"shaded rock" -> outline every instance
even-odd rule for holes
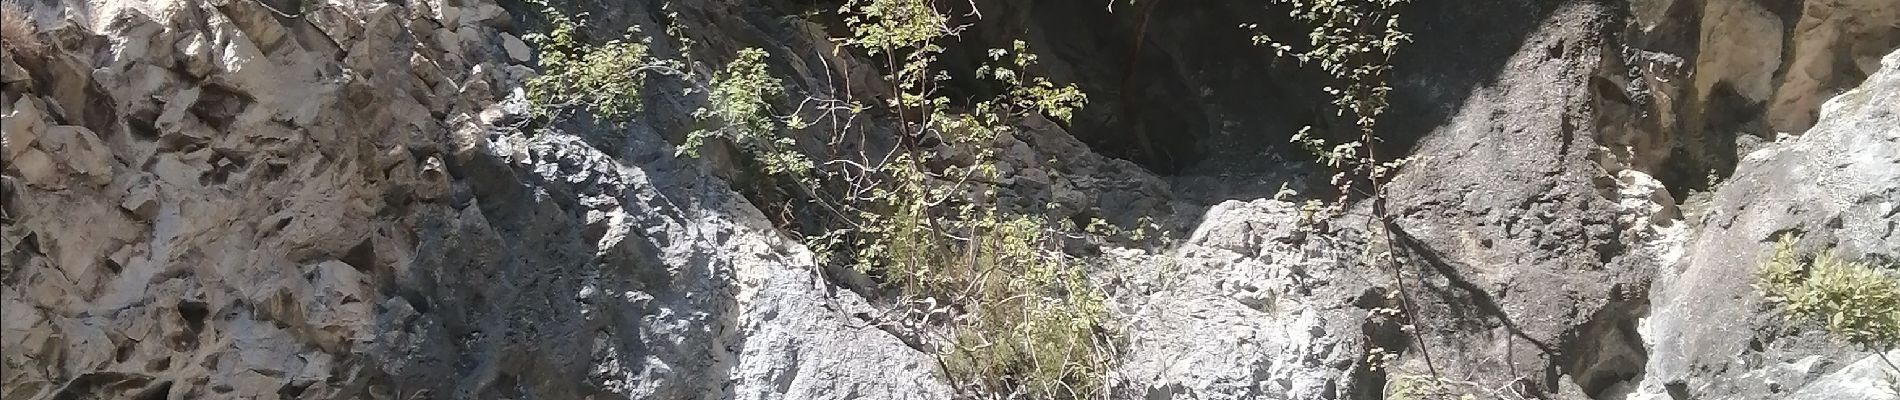
[[[1744,156],[1764,143],[1806,131],[1815,124],[1818,108],[1826,99],[1857,84],[1875,71],[1880,57],[1900,44],[1900,14],[1885,0],[1724,0],[1700,1],[1644,0],[1631,2],[1631,15],[1623,41],[1630,47],[1624,53],[1635,85],[1629,86],[1639,106],[1649,111],[1635,118],[1647,126],[1647,135],[1663,149],[1638,158],[1652,166],[1643,169],[1670,185],[1679,198],[1689,190],[1706,190],[1710,175],[1725,176]]]

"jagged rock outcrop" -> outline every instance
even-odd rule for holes
[[[1776,233],[1803,232],[1805,250],[1836,245],[1849,256],[1899,260],[1900,52],[1857,90],[1820,103],[1873,73],[1878,55],[1900,45],[1900,10],[1883,0],[1484,0],[1414,2],[1405,19],[1418,41],[1399,54],[1385,144],[1416,157],[1388,187],[1391,237],[1375,229],[1370,203],[1332,220],[1309,222],[1297,201],[1266,199],[1313,171],[1284,140],[1301,125],[1321,123],[1311,72],[1252,47],[1237,24],[1274,14],[1249,3],[1113,2],[972,2],[988,14],[943,61],[963,64],[1018,38],[1044,57],[1034,72],[1089,88],[1092,102],[1073,124],[1032,117],[996,144],[1003,203],[1082,225],[1097,217],[1127,229],[1152,222],[1185,239],[1066,242],[1109,298],[1120,352],[1105,381],[1112,399],[1380,399],[1396,379],[1441,373],[1455,390],[1482,398],[1619,399],[1883,399],[1880,360],[1781,319],[1748,284]],[[0,398],[542,398],[953,399],[933,352],[936,328],[826,265],[780,231],[797,219],[733,147],[713,142],[696,161],[672,155],[702,102],[677,76],[651,76],[639,114],[623,127],[583,116],[529,133],[521,83],[536,73],[537,50],[520,38],[544,22],[516,0],[35,1],[28,9],[47,51],[0,61],[0,350]],[[891,98],[876,63],[832,48],[838,20],[805,14],[806,3],[683,0],[561,3],[590,15],[584,31],[608,39],[638,27],[655,55],[698,61],[685,68],[707,77],[741,48],[762,48],[790,97],[881,103]],[[872,128],[846,151],[891,149],[896,122],[875,108],[851,123]],[[833,145],[823,123],[793,138],[814,157]],[[1396,271],[1379,267],[1361,249],[1390,242],[1404,261]],[[694,49],[663,38],[675,26],[694,37]],[[1385,369],[1367,361],[1375,350],[1398,355]],[[1727,182],[1698,197],[1712,169]],[[943,90],[965,96],[994,89],[950,85]],[[1270,33],[1303,32],[1266,21]]]
[[[530,73],[506,33],[515,17],[493,2],[326,2],[290,11],[250,0],[66,3],[33,8],[39,27],[58,49],[43,58],[6,58],[5,68],[32,76],[6,79],[4,207],[4,372],[0,395],[9,398],[759,398],[947,398],[932,358],[852,316],[871,312],[863,300],[820,280],[808,254],[781,239],[757,211],[697,164],[672,160],[670,147],[649,131],[526,134],[509,127],[526,107],[504,101]],[[613,136],[629,151],[615,159],[578,137]]]
[[[1697,398],[1890,399],[1900,396],[1885,387],[1878,357],[1833,343],[1815,326],[1790,321],[1776,313],[1756,287],[1756,270],[1765,262],[1780,234],[1801,234],[1800,252],[1812,252],[1829,247],[1845,258],[1889,261],[1900,259],[1900,235],[1894,228],[1900,212],[1900,51],[1886,56],[1883,69],[1859,87],[1827,102],[1815,127],[1801,136],[1749,154],[1729,179],[1719,186],[1699,221],[1693,221],[1699,228],[1681,264],[1663,265],[1656,282],[1654,314],[1643,321],[1643,335],[1652,351],[1642,388],[1653,398]]]
[[[1157,256],[1125,249],[1110,251],[1101,269],[1111,282],[1127,341],[1125,355],[1113,375],[1118,381],[1118,398],[1176,399],[1335,398],[1365,398],[1383,390],[1378,381],[1362,379],[1363,359],[1369,346],[1392,345],[1390,335],[1370,341],[1362,334],[1381,323],[1368,321],[1372,308],[1386,305],[1386,293],[1374,283],[1381,282],[1381,271],[1367,267],[1350,244],[1318,239],[1301,229],[1299,205],[1277,200],[1262,199],[1248,202],[1228,201],[1212,207],[1181,247]],[[1349,241],[1362,238],[1339,235]]]
[[[1748,286],[1754,262],[1708,266],[1730,276],[1724,290],[1680,286],[1701,279],[1664,278],[1702,244],[1725,240],[1690,232],[1699,221],[1684,221],[1677,196],[1692,189],[1653,176],[1685,173],[1665,160],[1686,144],[1653,126],[1657,119],[1679,118],[1667,86],[1628,85],[1630,70],[1653,84],[1677,78],[1666,53],[1630,53],[1610,31],[1620,11],[1595,2],[1502,2],[1421,3],[1408,9],[1420,41],[1400,57],[1393,135],[1418,138],[1412,161],[1392,185],[1390,207],[1401,216],[1395,227],[1417,304],[1424,349],[1404,337],[1386,338],[1385,348],[1406,351],[1398,369],[1350,378],[1354,360],[1312,350],[1330,345],[1368,346],[1380,333],[1365,309],[1309,307],[1350,302],[1352,291],[1397,287],[1391,277],[1367,272],[1363,259],[1287,285],[1281,276],[1314,270],[1308,257],[1265,256],[1256,246],[1217,262],[1200,262],[1202,235],[1163,259],[1143,261],[1188,270],[1178,287],[1130,296],[1146,307],[1129,311],[1129,355],[1123,368],[1131,397],[1170,398],[1367,398],[1391,377],[1430,375],[1425,353],[1457,391],[1485,398],[1622,398],[1676,394],[1674,398],[1772,398],[1794,392],[1802,396],[1892,396],[1869,383],[1882,374],[1877,361],[1808,332],[1785,349],[1750,358],[1785,358],[1786,368],[1730,367],[1732,351],[1749,340],[1702,338],[1701,329],[1735,330],[1749,336],[1758,331],[1711,321],[1778,321],[1771,309],[1728,302],[1730,296],[1761,296]],[[1297,215],[1290,206],[1265,204],[1240,208],[1282,211],[1234,214],[1232,202],[1207,211],[1197,233],[1269,227],[1244,243],[1298,242],[1282,231]],[[1871,210],[1888,201],[1892,185],[1879,180],[1836,179],[1836,187],[1797,189],[1782,197],[1792,205],[1809,196],[1845,196]],[[1812,45],[1815,58],[1891,47],[1876,33]],[[1830,154],[1787,157],[1788,162],[1833,163],[1855,158],[1863,168],[1897,170],[1887,157]],[[1272,298],[1296,290],[1294,313],[1282,315],[1247,308],[1258,297]],[[1863,222],[1868,227],[1826,236],[1878,243],[1887,239],[1880,222]],[[1876,12],[1825,29],[1884,32],[1888,25],[1859,25]],[[1892,120],[1858,123],[1862,135],[1896,131]],[[1750,179],[1765,171],[1801,171],[1809,168],[1743,167],[1733,179]],[[1790,209],[1747,207],[1752,217],[1773,220]],[[1650,319],[1652,293],[1665,299],[1667,315]],[[1766,85],[1802,79],[1768,74],[1748,77]],[[1729,346],[1692,351],[1676,345],[1705,340]],[[1845,219],[1879,221],[1894,219],[1868,210]],[[1860,80],[1849,75],[1830,76],[1830,85],[1850,85]],[[1725,117],[1751,117],[1761,110],[1723,110]],[[1813,37],[1773,36],[1777,40],[1820,43]],[[1307,364],[1296,372],[1277,368],[1296,360]],[[1314,324],[1344,318],[1346,329]],[[1814,4],[1810,14],[1833,10],[1829,4]],[[1787,105],[1787,115],[1816,111]],[[1710,254],[1757,254],[1722,248]],[[1708,307],[1723,307],[1723,317],[1703,312]],[[1658,331],[1662,324],[1696,331]],[[1893,151],[1874,145],[1863,155]],[[1657,322],[1689,315],[1697,321]],[[1765,248],[1759,237],[1742,246]],[[1435,127],[1414,135],[1408,127]],[[1778,187],[1772,178],[1755,187]]]
[[[1900,11],[1888,0],[1642,0],[1629,2],[1629,18],[1620,39],[1628,73],[1609,76],[1606,82],[1632,89],[1644,140],[1633,147],[1642,170],[1670,184],[1679,197],[1688,190],[1706,190],[1710,176],[1725,176],[1745,154],[1785,136],[1798,135],[1814,125],[1821,103],[1858,83],[1877,70],[1879,58],[1900,44]]]

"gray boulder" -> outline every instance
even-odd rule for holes
[[[1891,399],[1900,395],[1876,389],[1882,375],[1869,370],[1876,357],[1832,343],[1812,325],[1788,321],[1773,310],[1754,286],[1756,272],[1781,234],[1801,234],[1798,250],[1810,253],[1831,247],[1844,257],[1887,261],[1900,260],[1900,160],[1900,51],[1884,57],[1882,70],[1860,86],[1825,103],[1816,126],[1803,135],[1747,155],[1732,177],[1717,189],[1682,262],[1659,271],[1653,292],[1654,312],[1642,325],[1651,355],[1642,389],[1655,396],[1665,393],[1693,398],[1770,398],[1802,394],[1796,398]]]

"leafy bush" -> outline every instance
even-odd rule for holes
[[[986,273],[979,273],[974,312],[955,336],[956,347],[949,356],[951,373],[975,379],[981,386],[999,392],[1009,389],[1011,381],[1020,382],[1016,389],[1036,398],[1087,398],[1098,392],[1110,356],[1101,327],[1108,319],[1104,296],[1088,284],[1074,260],[1068,259],[1046,244],[1045,222],[1019,217],[990,224],[984,229],[988,241],[997,245],[981,248],[971,264]]]
[[[1890,349],[1900,345],[1900,279],[1890,271],[1883,272],[1869,263],[1845,260],[1827,251],[1810,261],[1804,261],[1794,249],[1795,236],[1785,234],[1778,242],[1774,252],[1758,271],[1759,286],[1770,300],[1795,317],[1822,321],[1829,333],[1849,343],[1875,350]]]
[[[1477,400],[1477,396],[1462,392],[1444,380],[1430,376],[1399,374],[1391,377],[1387,384],[1386,400]]]
[[[621,125],[635,112],[639,111],[641,91],[646,75],[655,69],[667,69],[669,65],[651,58],[642,35],[633,27],[622,37],[599,44],[588,44],[583,40],[580,30],[586,17],[584,13],[571,17],[539,0],[528,1],[544,8],[542,12],[550,25],[548,32],[531,33],[523,37],[539,50],[542,74],[526,82],[527,94],[541,116],[553,116],[568,107],[582,106],[591,108],[598,118]]]
[[[711,124],[716,127],[698,129],[690,133],[676,149],[681,154],[694,156],[706,138],[724,138],[738,145],[761,162],[768,173],[802,177],[813,168],[811,162],[794,148],[795,142],[791,137],[778,135],[781,120],[772,113],[768,99],[783,97],[785,92],[781,81],[769,75],[765,63],[766,53],[756,48],[740,50],[737,58],[715,77],[707,97],[707,105],[696,110],[692,115],[703,124]]]
[[[988,53],[990,65],[980,68],[975,76],[1008,86],[1009,90],[953,114],[948,99],[935,92],[949,78],[936,68],[937,57],[945,50],[934,42],[956,36],[958,27],[929,0],[851,0],[840,11],[854,36],[841,41],[884,61],[894,98],[886,104],[899,119],[898,146],[888,158],[849,160],[875,179],[851,181],[844,208],[856,211],[851,224],[813,247],[846,250],[860,270],[877,275],[906,293],[954,306],[952,346],[943,356],[953,380],[994,396],[1041,398],[1098,398],[1111,353],[1107,345],[1105,296],[1086,281],[1079,263],[1062,253],[1053,235],[1063,228],[1036,210],[1000,211],[993,182],[997,181],[994,142],[1000,136],[1013,134],[1017,121],[1039,114],[1065,121],[1088,100],[1079,89],[1025,73],[1037,60],[1023,41]],[[941,145],[927,148],[919,144],[929,139]]]
[[[1316,156],[1319,162],[1334,171],[1329,183],[1338,195],[1329,202],[1311,198],[1303,203],[1299,221],[1303,228],[1316,226],[1327,218],[1343,214],[1354,193],[1363,193],[1372,200],[1366,230],[1371,238],[1360,251],[1368,265],[1390,272],[1397,308],[1378,307],[1375,312],[1405,320],[1402,330],[1410,334],[1434,379],[1439,378],[1426,341],[1421,336],[1404,279],[1404,270],[1391,230],[1398,225],[1385,209],[1385,185],[1392,173],[1409,161],[1409,157],[1382,157],[1377,152],[1381,141],[1377,134],[1378,121],[1388,108],[1393,54],[1412,37],[1400,28],[1401,9],[1411,0],[1274,0],[1270,2],[1290,7],[1291,20],[1308,28],[1303,41],[1279,41],[1259,31],[1259,24],[1241,24],[1241,28],[1256,31],[1252,43],[1272,48],[1278,56],[1292,58],[1307,67],[1317,66],[1330,79],[1322,91],[1329,95],[1333,116],[1350,120],[1357,137],[1349,140],[1330,140],[1309,125],[1292,135],[1291,142]],[[1401,354],[1382,348],[1370,347],[1366,365],[1379,370],[1386,360],[1396,360]],[[1284,185],[1277,199],[1290,192]]]
[[[545,74],[528,85],[533,102],[550,113],[572,106],[590,107],[601,117],[618,120],[637,110],[640,81],[648,72],[677,76],[705,96],[705,104],[692,114],[699,124],[676,149],[680,156],[695,156],[707,140],[727,140],[771,176],[792,178],[801,194],[761,196],[791,202],[782,208],[802,207],[826,220],[805,239],[823,263],[849,263],[903,296],[899,307],[928,303],[925,320],[948,322],[948,345],[939,356],[952,381],[980,396],[1047,398],[1099,398],[1108,359],[1105,295],[1086,281],[1081,264],[1062,253],[1057,236],[1065,227],[1038,210],[1002,210],[997,203],[995,141],[1013,133],[1018,121],[1038,114],[1065,121],[1088,100],[1079,89],[1026,73],[1036,60],[1025,42],[989,52],[990,62],[975,75],[1011,88],[996,97],[957,108],[936,91],[948,78],[935,64],[944,49],[935,42],[955,37],[958,27],[929,0],[848,0],[840,10],[853,36],[839,40],[845,47],[882,60],[892,98],[884,104],[896,120],[897,132],[867,132],[874,124],[835,123],[839,119],[855,121],[869,110],[858,103],[824,98],[788,99],[784,82],[770,74],[765,51],[746,48],[708,80],[683,71],[690,60],[657,60],[632,36],[598,45],[583,45],[576,23],[547,7],[551,30],[529,37],[540,49]],[[891,135],[898,140],[889,152],[831,151],[832,157],[816,163],[799,150],[791,133],[815,128],[804,119],[810,104],[818,104],[833,137]],[[685,48],[694,42],[675,24],[666,31]],[[773,109],[796,103],[797,110]]]
[[[1386,110],[1391,89],[1387,82],[1392,70],[1391,57],[1401,45],[1411,40],[1410,35],[1400,29],[1400,11],[1409,0],[1323,1],[1275,0],[1271,2],[1291,6],[1291,18],[1309,28],[1304,43],[1297,45],[1276,40],[1261,32],[1253,36],[1254,44],[1271,47],[1279,56],[1295,59],[1305,66],[1316,66],[1330,77],[1333,85],[1323,89],[1330,97],[1335,116],[1349,118],[1357,130],[1359,139],[1334,143],[1325,139],[1309,125],[1290,138],[1292,142],[1317,156],[1321,162],[1337,171],[1330,181],[1340,196],[1325,209],[1332,214],[1341,213],[1355,181],[1364,182],[1373,188],[1373,196],[1383,196],[1382,183],[1390,172],[1403,164],[1406,158],[1383,159],[1375,153],[1377,121]],[[1259,24],[1243,24],[1242,28],[1258,31]]]
[[[1063,254],[1052,236],[1059,226],[1040,215],[999,210],[991,183],[998,179],[992,142],[1001,135],[1012,134],[1014,122],[1037,112],[1064,120],[1087,99],[1075,87],[1055,85],[1042,78],[1018,78],[1034,57],[1009,57],[1009,50],[992,51],[993,66],[983,68],[982,75],[1014,88],[1001,97],[978,103],[964,114],[926,113],[919,133],[972,152],[971,162],[935,168],[922,161],[942,159],[923,150],[900,152],[879,166],[878,174],[887,178],[874,184],[859,204],[861,225],[854,233],[857,266],[883,275],[909,293],[939,299],[961,307],[947,359],[952,376],[990,393],[1018,393],[1044,399],[1097,397],[1111,354],[1102,326],[1107,317],[1104,295],[1086,282],[1079,263]],[[944,99],[927,95],[928,83],[914,82],[899,88],[918,88],[896,106],[942,105]],[[1014,48],[1024,54],[1026,45],[1018,42]]]

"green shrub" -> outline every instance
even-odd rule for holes
[[[772,113],[770,99],[784,97],[785,91],[780,80],[770,75],[764,62],[767,56],[764,51],[754,48],[740,50],[737,58],[714,78],[707,96],[707,105],[696,110],[693,115],[705,127],[691,132],[677,149],[681,155],[695,156],[706,138],[721,138],[731,141],[759,161],[768,173],[799,177],[805,177],[813,167],[810,160],[796,150],[794,139],[779,134],[782,120]]]
[[[1878,351],[1900,346],[1900,280],[1890,271],[1882,271],[1869,263],[1845,260],[1827,251],[1808,262],[1794,250],[1795,236],[1785,234],[1778,242],[1774,252],[1758,271],[1759,285],[1770,300],[1794,317],[1821,321],[1829,333],[1849,343]]]
[[[969,149],[975,155],[967,164],[930,167],[920,161],[930,154],[899,152],[877,169],[884,178],[874,183],[857,206],[861,211],[855,233],[856,265],[862,270],[880,275],[906,293],[936,299],[959,307],[950,348],[945,355],[948,371],[958,382],[969,383],[993,395],[1016,393],[1036,399],[1098,398],[1111,353],[1105,343],[1111,338],[1102,328],[1107,318],[1104,295],[1085,280],[1080,263],[1062,253],[1053,236],[1061,228],[1035,212],[1003,211],[995,204],[996,188],[986,183],[997,180],[992,143],[1000,135],[1011,134],[1011,123],[1034,111],[1055,114],[1044,105],[1081,103],[1084,99],[1075,88],[1031,83],[1042,89],[1019,88],[1014,95],[979,103],[966,114],[932,113],[922,126],[947,143]],[[1000,66],[986,69],[993,76],[1017,76],[1014,69]]]
[[[1350,119],[1358,134],[1357,140],[1330,142],[1311,126],[1304,127],[1290,138],[1292,142],[1316,156],[1322,164],[1336,171],[1329,182],[1340,195],[1321,211],[1331,215],[1342,213],[1356,182],[1370,186],[1373,196],[1384,196],[1382,184],[1392,172],[1408,160],[1402,157],[1382,157],[1375,152],[1377,122],[1386,110],[1392,88],[1388,84],[1392,69],[1391,57],[1403,44],[1411,41],[1411,35],[1400,29],[1400,13],[1408,0],[1337,1],[1271,0],[1276,4],[1291,6],[1291,20],[1309,28],[1303,40],[1279,41],[1259,31],[1259,24],[1242,24],[1242,28],[1256,31],[1251,40],[1256,44],[1272,48],[1278,56],[1292,58],[1304,66],[1317,67],[1328,75],[1331,85],[1321,89],[1330,96],[1333,116]]]
[[[1078,265],[1048,244],[1045,222],[1023,217],[988,219],[980,225],[980,240],[994,245],[976,248],[968,264],[976,274],[968,277],[971,311],[954,336],[955,345],[948,355],[950,372],[995,392],[1019,391],[1031,398],[1087,398],[1098,391],[1109,357],[1102,342],[1108,338],[1099,331],[1107,316],[1104,296],[1087,283]]]
[[[639,109],[641,82],[648,72],[677,76],[705,96],[706,103],[693,113],[697,126],[676,149],[680,156],[695,156],[708,139],[727,140],[768,174],[792,178],[801,193],[758,195],[771,201],[787,199],[825,220],[805,241],[822,263],[847,262],[905,298],[904,304],[934,303],[945,307],[928,307],[933,321],[948,321],[948,344],[939,356],[952,381],[982,397],[1100,398],[1110,352],[1105,295],[1086,280],[1082,264],[1062,253],[1057,236],[1064,227],[1038,210],[1002,210],[997,202],[995,140],[1012,133],[1020,120],[1040,114],[1066,122],[1088,99],[1079,89],[1026,73],[1036,60],[1023,41],[989,53],[989,63],[975,75],[1011,88],[998,96],[958,108],[936,91],[949,77],[937,66],[941,40],[953,39],[958,27],[929,0],[848,0],[839,11],[853,35],[841,43],[885,64],[885,83],[895,95],[884,105],[897,120],[898,132],[862,132],[879,124],[836,123],[816,128],[802,118],[854,121],[867,115],[864,105],[837,99],[788,99],[786,85],[767,68],[768,54],[758,49],[745,49],[709,79],[684,72],[690,60],[658,60],[649,55],[636,30],[621,39],[590,46],[579,37],[580,24],[548,7],[549,31],[528,37],[539,49],[545,74],[528,83],[528,93],[541,115],[549,116],[574,107],[587,107],[603,118],[620,122]],[[833,137],[894,135],[897,147],[883,154],[835,150],[818,164],[801,152],[791,133],[829,128]],[[684,48],[693,44],[674,19],[666,32]],[[934,138],[934,147],[919,144]]]
[[[539,0],[528,1],[543,8],[542,12],[550,26],[549,31],[526,34],[523,38],[539,50],[542,74],[525,83],[527,93],[538,115],[552,117],[569,107],[587,107],[598,117],[617,125],[623,124],[635,112],[640,111],[640,98],[644,80],[648,72],[666,65],[649,57],[647,46],[638,30],[632,28],[622,37],[599,44],[588,44],[582,39],[580,30],[586,17],[584,13],[571,17]]]
[[[1387,384],[1385,400],[1478,400],[1477,396],[1460,390],[1454,386],[1453,382],[1427,375],[1396,374],[1391,376]]]
[[[1002,94],[956,111],[936,90],[949,78],[935,64],[944,49],[934,42],[954,37],[957,27],[928,0],[851,0],[840,10],[853,35],[842,42],[884,62],[895,98],[886,104],[899,118],[899,147],[886,159],[848,160],[866,166],[872,179],[849,179],[847,193],[864,193],[844,199],[845,207],[856,212],[839,248],[852,254],[856,266],[911,295],[954,306],[951,345],[942,356],[953,381],[984,391],[979,395],[1044,399],[1099,398],[1111,352],[1107,345],[1105,296],[1086,281],[1080,263],[1062,253],[1054,235],[1063,228],[1038,210],[1000,210],[996,200],[995,139],[1012,134],[1018,121],[1039,114],[1066,122],[1088,99],[1079,89],[1025,73],[1037,61],[1024,42],[988,52],[989,61],[975,75],[1010,88]],[[943,144],[929,149],[915,144],[927,137]]]
[[[1900,394],[1900,369],[1881,353],[1900,346],[1900,279],[1891,267],[1883,271],[1870,263],[1845,260],[1827,251],[1810,261],[1804,261],[1794,248],[1797,238],[1790,234],[1779,238],[1773,253],[1758,271],[1758,286],[1770,301],[1795,318],[1821,321],[1829,334],[1846,342],[1876,353],[1890,369],[1886,384],[1893,393]]]

